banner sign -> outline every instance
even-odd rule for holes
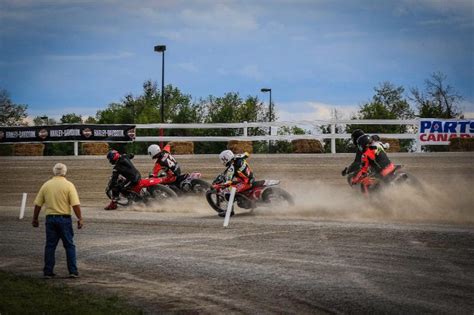
[[[420,118],[419,133],[419,139],[422,145],[449,145],[451,138],[474,138],[474,120],[445,120],[430,118]]]
[[[35,126],[29,127],[0,127],[0,143],[38,142],[53,142],[76,141],[90,141],[127,142],[134,141],[135,137],[135,125],[93,125],[71,124],[69,125]]]

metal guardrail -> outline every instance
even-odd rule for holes
[[[140,142],[169,141],[187,141],[198,142],[200,141],[223,142],[231,140],[250,141],[273,141],[278,140],[289,141],[299,139],[316,139],[322,141],[325,139],[331,139],[331,153],[336,153],[336,139],[347,139],[352,136],[346,133],[340,134],[336,133],[336,125],[412,125],[416,127],[412,130],[417,132],[419,123],[419,119],[401,120],[390,120],[315,120],[263,122],[222,123],[204,124],[137,124],[135,129],[243,129],[243,136],[237,136],[166,136],[162,137],[158,136],[137,136],[135,141]],[[324,133],[296,135],[277,135],[277,129],[282,127],[305,126],[310,126],[315,129],[324,126],[330,126],[331,133],[324,134]],[[421,143],[417,133],[406,133],[402,134],[379,134],[380,137],[394,139],[411,139],[416,140],[416,152],[421,152]],[[248,136],[248,128],[271,128],[271,135],[257,136]]]

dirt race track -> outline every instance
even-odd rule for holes
[[[243,313],[258,314],[281,313],[305,314],[324,313],[435,313],[474,314],[474,153],[449,153],[443,154],[391,154],[393,162],[406,165],[404,169],[424,182],[424,190],[399,189],[370,200],[363,198],[346,184],[339,171],[351,161],[352,155],[254,155],[249,160],[258,179],[269,178],[282,180],[282,186],[295,196],[297,205],[290,209],[274,208],[258,209],[253,212],[238,209],[228,228],[222,228],[223,219],[216,216],[203,198],[189,198],[173,203],[109,211],[101,210],[108,201],[103,193],[110,171],[110,166],[103,157],[84,157],[0,158],[0,269],[36,277],[41,275],[44,243],[44,224],[37,229],[31,227],[32,203],[37,190],[51,175],[52,166],[59,161],[66,163],[69,169],[68,178],[75,183],[80,194],[86,226],[75,234],[81,278],[52,280],[99,294],[116,294],[151,313]],[[200,171],[208,181],[221,170],[217,156],[178,156],[184,171]],[[58,245],[56,273],[66,276],[64,250]],[[134,160],[142,174],[147,174],[153,165],[148,158],[140,156]],[[18,220],[22,192],[28,192],[28,206],[25,220]]]

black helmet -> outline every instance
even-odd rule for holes
[[[118,151],[114,150],[110,150],[107,154],[107,158],[111,164],[115,164],[120,157],[120,155]]]
[[[365,135],[361,135],[357,140],[357,145],[360,151],[364,151],[365,147],[371,143],[371,137],[369,135],[363,134]]]
[[[357,139],[361,136],[365,134],[361,129],[357,129],[353,131],[351,135],[351,139],[352,139],[354,145],[357,145]]]

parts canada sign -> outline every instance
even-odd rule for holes
[[[420,119],[419,132],[419,139],[422,145],[449,145],[451,138],[474,138],[474,120],[444,120],[428,118],[424,119]]]
[[[79,141],[96,141],[119,142],[129,142],[135,140],[135,125],[93,125],[71,124],[69,125],[35,126],[31,127],[0,127],[0,143],[38,142],[56,142]]]

